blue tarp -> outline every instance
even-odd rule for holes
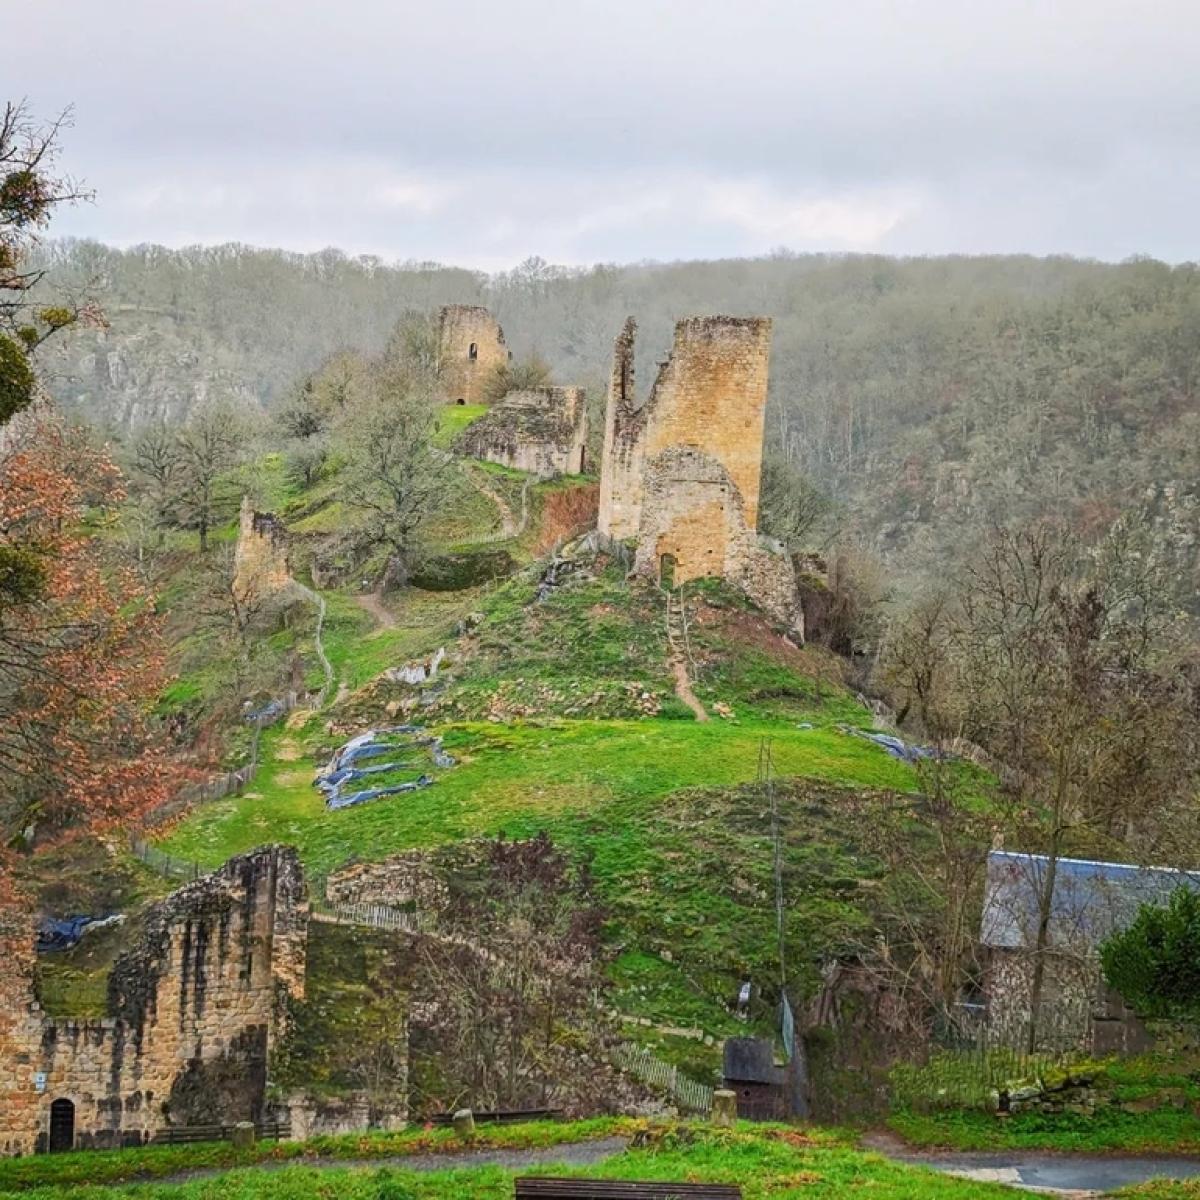
[[[934,748],[910,744],[895,736],[861,730],[856,730],[857,735],[878,745],[894,757],[910,762],[942,757],[940,752]]]
[[[436,780],[426,773],[416,779],[385,787],[367,788],[348,793],[344,791],[347,785],[369,777],[394,771],[416,769],[411,761],[397,759],[362,767],[354,766],[358,762],[419,749],[426,749],[435,768],[446,769],[456,764],[454,758],[443,750],[441,738],[427,735],[421,726],[402,725],[367,732],[350,740],[335,753],[326,769],[315,779],[315,785],[325,796],[327,807],[332,810],[341,809],[386,796],[415,791],[431,785]]]
[[[69,949],[78,943],[86,927],[101,918],[88,916],[77,915],[64,918],[44,918],[38,922],[36,934],[36,947],[38,952],[49,952]]]

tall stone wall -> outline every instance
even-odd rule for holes
[[[241,505],[238,541],[235,548],[233,591],[242,603],[251,597],[265,599],[287,588],[291,582],[288,536],[284,524],[275,514],[256,512],[248,496],[244,496]]]
[[[483,402],[482,389],[488,376],[511,359],[503,331],[487,309],[481,306],[449,305],[439,309],[438,387],[442,403],[471,405]]]
[[[103,1147],[142,1142],[167,1125],[221,1123],[262,1118],[268,1055],[281,1027],[287,995],[303,995],[308,913],[307,892],[295,851],[275,846],[232,859],[221,870],[179,890],[151,910],[140,943],[116,961],[109,983],[108,1018],[82,1021],[45,1019],[35,1000],[31,935],[8,936],[9,962],[18,964],[0,980],[0,1152],[12,1154],[47,1148],[52,1102],[68,1101],[73,1105],[74,1145]]]
[[[778,621],[802,632],[802,619],[792,564],[779,547],[756,534],[771,331],[769,318],[691,317],[676,324],[672,350],[644,404],[637,405],[634,379],[635,321],[628,320],[616,341],[607,403],[598,528],[602,535],[614,540],[637,539],[635,569],[645,576],[667,578],[676,586],[700,577],[723,577],[740,586]]]
[[[465,454],[544,477],[581,473],[586,469],[585,452],[588,431],[586,397],[582,389],[574,387],[544,387],[510,392],[484,416],[470,425],[459,438],[459,450]]]

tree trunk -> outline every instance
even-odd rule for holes
[[[1035,1052],[1042,994],[1044,987],[1045,966],[1049,937],[1049,930],[1058,860],[1060,856],[1060,831],[1056,829],[1049,849],[1047,870],[1038,899],[1039,907],[1037,936],[1035,946],[1033,972],[1030,991],[1030,1013],[1027,1048],[1030,1054]]]

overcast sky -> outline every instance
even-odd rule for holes
[[[1140,252],[1175,261],[1200,258],[1200,1],[1190,0],[426,0],[66,0],[47,6],[2,0],[7,45],[0,49],[0,89],[47,116],[74,103],[76,124],[64,137],[63,165],[97,190],[97,203],[59,216],[54,231],[124,244],[241,241],[310,251],[334,244],[350,252],[502,269],[534,254],[560,264],[761,254],[777,248],[915,253],[1022,251],[1121,258]]]

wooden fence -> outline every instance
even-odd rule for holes
[[[231,1124],[188,1126],[169,1126],[156,1132],[151,1138],[152,1144],[180,1144],[227,1141],[231,1140],[235,1126]],[[288,1140],[291,1136],[291,1126],[289,1121],[277,1122],[256,1122],[254,1126],[257,1140]]]
[[[133,838],[130,842],[130,847],[133,854],[154,871],[167,878],[185,881],[192,881],[211,873],[213,868],[204,866],[196,861],[175,857],[140,839]]]
[[[617,1047],[614,1056],[614,1063],[622,1070],[626,1071],[652,1086],[666,1091],[675,1101],[682,1111],[704,1115],[712,1111],[713,1088],[680,1073],[677,1067],[657,1057],[646,1047],[626,1043]]]
[[[421,932],[422,924],[419,913],[379,904],[321,901],[313,900],[313,912],[316,919],[334,920],[338,923],[365,926],[391,931],[414,933]]]

